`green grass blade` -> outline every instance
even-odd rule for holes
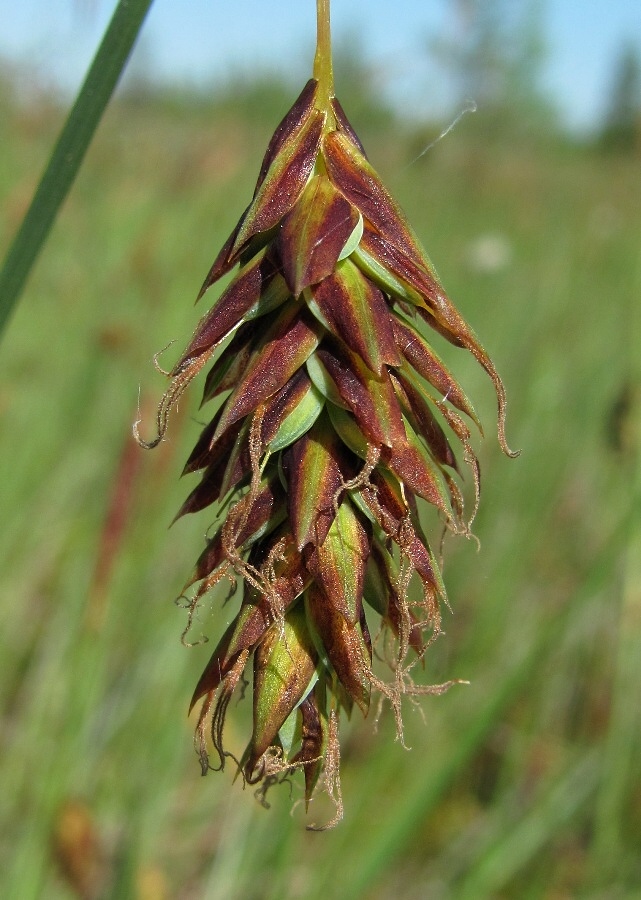
[[[519,821],[508,825],[493,847],[488,848],[466,880],[456,888],[456,896],[461,900],[477,900],[488,897],[495,897],[508,888],[510,880],[541,852],[542,848],[566,825],[581,814],[592,798],[598,784],[600,753],[599,748],[593,748],[581,758],[573,763],[563,775],[532,807]]]
[[[78,95],[59,137],[26,215],[8,252],[0,274],[0,337],[3,332],[22,291],[35,260],[51,229],[57,214],[72,185],[94,133],[122,72],[152,0],[120,0]]]
[[[634,452],[630,456],[624,474],[629,490],[628,528],[623,550],[621,595],[618,606],[618,634],[608,731],[604,746],[604,760],[595,817],[592,866],[596,883],[605,888],[620,878],[621,851],[626,845],[626,834],[630,829],[627,823],[632,809],[629,786],[638,781],[641,759],[638,739],[641,727],[641,706],[633,698],[641,677],[641,478],[641,426],[638,422],[638,401],[631,414]],[[641,367],[636,350],[641,334],[641,314],[637,303],[630,310],[630,340],[629,383],[638,394],[641,383]],[[641,267],[635,280],[637,289],[641,283]]]

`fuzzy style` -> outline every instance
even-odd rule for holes
[[[440,606],[447,602],[442,578],[419,515],[419,500],[433,505],[449,531],[468,535],[479,497],[479,466],[471,445],[469,422],[480,427],[472,404],[431,345],[431,331],[473,354],[492,379],[498,401],[498,436],[506,454],[504,388],[491,359],[445,293],[417,237],[380,180],[337,99],[312,78],[280,124],[267,149],[252,200],[207,274],[200,297],[231,269],[237,273],[201,321],[171,375],[171,383],[158,409],[158,443],[166,431],[168,412],[191,381],[208,365],[203,401],[218,399],[217,409],[187,461],[185,472],[202,474],[178,514],[194,513],[214,505],[218,524],[188,580],[190,621],[202,597],[224,579],[243,585],[239,608],[213,653],[194,691],[192,706],[202,701],[195,742],[205,775],[212,745],[222,768],[229,754],[222,733],[229,702],[251,661],[253,684],[253,732],[238,766],[246,782],[266,787],[301,769],[307,804],[320,778],[341,816],[338,728],[341,711],[349,716],[354,706],[367,716],[373,691],[391,704],[402,740],[401,697],[444,691],[449,685],[419,686],[410,674],[440,630]],[[368,619],[392,636],[380,645],[393,673],[385,682],[372,671],[373,646]],[[464,514],[459,457],[471,472],[476,495],[472,515]]]

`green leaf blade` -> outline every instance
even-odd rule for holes
[[[70,190],[98,125],[128,59],[152,0],[120,0],[74,104],[67,118],[29,208],[6,256],[0,275],[0,332],[1,336],[18,301],[33,266],[54,224],[57,214]]]

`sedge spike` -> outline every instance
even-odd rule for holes
[[[216,410],[187,461],[184,471],[201,475],[178,515],[215,507],[219,519],[187,583],[190,620],[202,596],[222,580],[241,584],[235,616],[215,648],[193,693],[192,704],[202,703],[195,743],[204,773],[213,747],[218,769],[232,756],[224,744],[224,721],[232,694],[243,683],[245,667],[253,668],[253,730],[237,766],[247,784],[257,784],[261,797],[273,783],[300,771],[307,805],[321,783],[335,803],[334,825],[341,815],[339,719],[356,707],[367,716],[374,693],[390,702],[402,740],[401,698],[441,692],[454,682],[428,687],[414,683],[411,671],[441,631],[441,610],[447,599],[439,564],[418,516],[422,504],[435,506],[446,529],[467,536],[479,502],[480,470],[471,442],[471,427],[481,427],[471,402],[431,345],[435,334],[473,355],[491,378],[498,399],[500,444],[511,455],[504,433],[505,390],[493,362],[445,292],[417,236],[376,173],[333,91],[328,0],[318,0],[318,43],[313,76],[277,128],[267,148],[251,202],[212,265],[200,293],[207,294],[224,274],[236,271],[227,287],[216,297],[169,376],[171,382],[158,409],[158,439],[142,446],[155,446],[165,433],[170,409],[199,372],[208,365],[203,402],[217,398]],[[369,622],[374,611],[390,639],[383,642],[394,673],[389,683],[375,675]],[[466,466],[476,490],[472,512],[466,516],[459,480]]]

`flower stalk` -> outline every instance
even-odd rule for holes
[[[412,672],[440,632],[445,586],[421,516],[421,506],[434,506],[448,531],[469,536],[479,500],[480,473],[470,431],[481,426],[471,402],[434,349],[433,335],[473,354],[491,378],[497,395],[499,442],[511,456],[505,437],[505,390],[493,362],[444,291],[414,231],[376,173],[333,91],[328,0],[318,0],[318,42],[313,76],[274,133],[264,157],[252,201],[216,258],[201,290],[201,297],[226,273],[235,270],[231,283],[214,301],[170,374],[170,384],[158,408],[158,438],[142,446],[156,446],[166,431],[169,411],[198,373],[208,366],[203,401],[215,408],[185,466],[185,473],[201,473],[178,516],[213,507],[217,523],[187,583],[188,629],[201,599],[221,582],[242,586],[236,615],[218,643],[196,687],[191,704],[202,703],[195,740],[204,775],[211,767],[212,747],[221,769],[231,756],[223,737],[228,704],[253,662],[253,732],[237,765],[245,780],[262,791],[296,771],[302,771],[307,805],[321,781],[336,805],[335,823],[341,816],[339,721],[357,708],[367,716],[374,692],[390,703],[402,741],[402,698],[444,692],[451,684],[425,686],[414,682]],[[373,671],[376,642],[393,670],[387,682]],[[461,481],[466,466],[475,488],[472,511],[466,513]]]
[[[331,99],[334,95],[333,65],[331,43],[330,6],[330,0],[317,0],[317,43],[313,69],[313,78],[318,82],[318,96],[321,107],[327,114],[331,124]]]

